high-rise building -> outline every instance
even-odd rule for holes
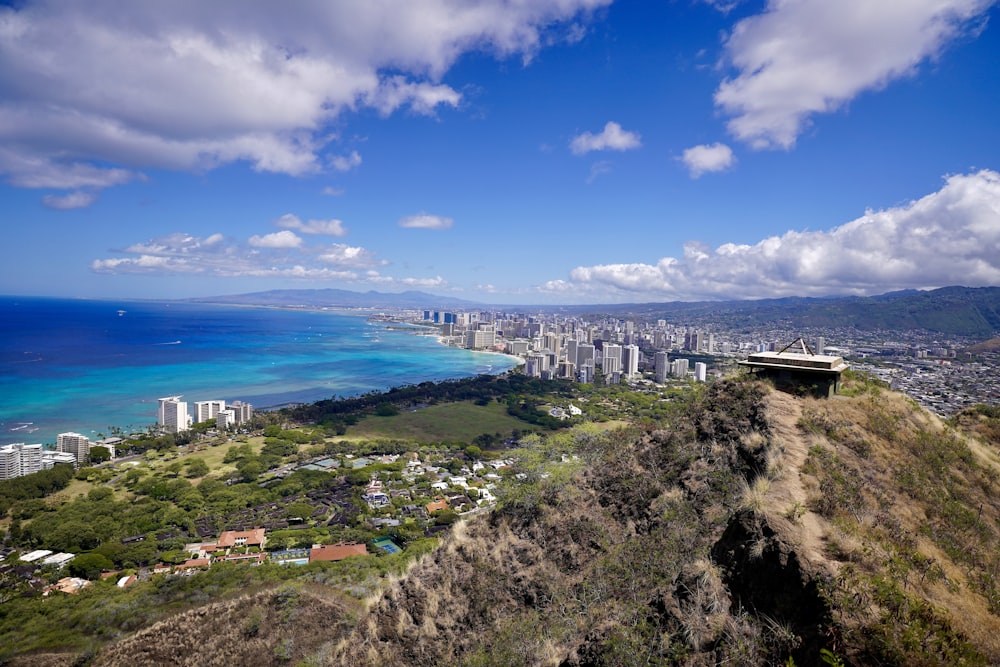
[[[42,467],[42,444],[33,444],[15,443],[0,447],[0,480],[11,479],[40,471]]]
[[[229,404],[230,405],[226,408],[234,413],[235,423],[237,425],[249,422],[253,416],[253,409],[251,404],[236,400]]]
[[[639,346],[632,344],[623,347],[622,362],[622,372],[625,377],[629,379],[638,377],[638,368],[640,353]]]
[[[699,382],[705,382],[707,378],[707,364],[703,362],[696,362],[694,368],[695,380]]]
[[[672,370],[672,374],[677,377],[686,377],[688,369],[689,361],[688,359],[677,359],[671,364]]]
[[[89,438],[78,433],[72,432],[68,432],[57,435],[57,451],[74,455],[78,467],[85,464],[89,461],[90,448],[91,444]]]
[[[577,357],[576,361],[577,369],[581,369],[588,365],[592,370],[595,365],[595,348],[593,344],[587,343],[579,343],[577,346]]]
[[[656,352],[654,361],[655,365],[655,381],[660,384],[665,383],[667,375],[670,369],[668,353],[665,351]]]
[[[605,343],[602,349],[602,371],[606,377],[622,371],[622,346],[615,344],[609,344]]]
[[[185,431],[190,427],[191,419],[188,413],[188,408],[187,403],[180,400],[180,396],[159,398],[158,419],[158,424],[168,431],[175,433]]]
[[[226,405],[224,400],[210,400],[208,401],[199,401],[195,402],[194,421],[196,423],[204,422],[217,417],[218,413],[226,409]]]
[[[495,344],[495,332],[492,327],[487,327],[483,329],[469,330],[466,333],[465,347],[468,349],[479,349],[491,347]]]
[[[218,411],[216,418],[216,426],[220,431],[228,429],[236,424],[236,416],[234,410],[230,409]]]

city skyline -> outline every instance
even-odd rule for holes
[[[698,1],[638,5],[599,0],[301,4],[294,10],[263,4],[90,3],[84,8],[31,0],[0,8],[0,185],[8,241],[0,293],[55,296],[181,298],[283,289],[418,290],[487,303],[565,304],[871,294],[914,288],[1000,285],[1000,82],[996,3],[988,0],[865,3]]]

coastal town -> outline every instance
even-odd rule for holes
[[[436,335],[443,345],[512,356],[525,375],[542,379],[559,379],[582,383],[625,384],[638,389],[686,381],[705,382],[736,371],[738,363],[752,353],[780,351],[799,337],[806,341],[809,354],[841,356],[853,369],[871,374],[944,418],[972,404],[1000,404],[1000,350],[972,353],[967,351],[977,340],[928,332],[868,332],[845,328],[794,330],[771,328],[760,331],[734,331],[702,321],[696,326],[610,317],[591,319],[536,312],[425,310],[387,311],[371,317],[378,322],[420,324],[419,332]],[[72,463],[78,467],[89,462],[91,446],[102,447],[101,456],[115,458],[115,448],[123,444],[120,436],[92,440],[74,431],[60,434],[55,443],[13,443],[0,447],[0,480],[48,469],[58,463]],[[178,395],[158,399],[155,428],[174,433],[186,432],[192,425],[212,420],[214,428],[222,432],[237,430],[252,420],[254,407],[245,401],[199,400],[190,405]],[[15,437],[24,424],[9,428]]]
[[[396,315],[439,327],[444,343],[463,348],[491,350],[516,356],[524,361],[524,372],[532,376],[588,382],[627,383],[634,386],[687,379],[702,382],[734,370],[736,362],[755,352],[779,351],[802,336],[813,354],[842,356],[855,370],[869,372],[941,417],[949,417],[963,408],[978,403],[997,405],[1000,401],[1000,351],[968,352],[980,339],[921,331],[863,331],[851,328],[769,328],[757,331],[733,330],[704,319],[695,325],[621,318],[582,319],[538,312],[533,314],[497,312],[455,313],[427,310]]]

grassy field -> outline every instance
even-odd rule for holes
[[[486,406],[479,406],[471,402],[460,402],[427,407],[413,412],[406,412],[390,417],[371,416],[348,428],[345,439],[351,440],[380,438],[410,440],[423,443],[442,442],[470,442],[476,437],[485,433],[492,434],[499,432],[507,437],[514,428],[522,431],[537,430],[533,426],[508,415],[504,404],[492,402]]]
[[[78,494],[86,495],[95,486],[89,482],[76,479],[73,479],[67,487],[57,492],[52,494],[45,499],[46,504],[51,507],[55,507],[65,502],[75,499]]]
[[[230,449],[249,443],[254,453],[259,453],[263,445],[264,439],[262,436],[248,438],[246,442],[234,441],[216,446],[202,446],[195,450],[188,448],[186,452],[178,457],[178,460],[184,461],[191,458],[200,458],[204,460],[208,466],[210,470],[215,471],[223,466],[223,460]]]

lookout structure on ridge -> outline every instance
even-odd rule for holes
[[[762,352],[749,355],[748,360],[738,362],[740,366],[745,366],[759,377],[773,380],[777,388],[796,393],[810,393],[818,397],[831,397],[838,392],[841,373],[849,367],[842,357],[815,354],[801,337],[778,352]]]

